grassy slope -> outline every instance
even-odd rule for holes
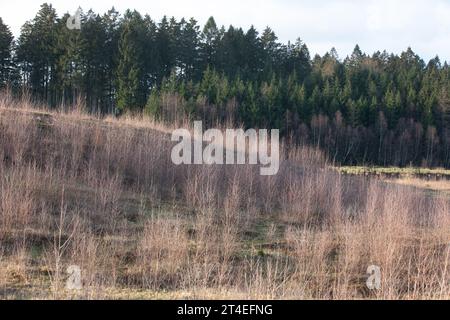
[[[0,297],[6,299],[27,298],[55,298],[54,294],[50,289],[50,280],[48,276],[51,272],[37,263],[43,258],[39,243],[50,242],[52,236],[40,234],[35,237],[42,239],[37,242],[37,247],[30,249],[32,257],[31,263],[26,257],[26,262],[20,260],[22,256],[18,255],[15,261],[0,260]],[[268,257],[292,257],[292,249],[286,243],[286,238],[284,232],[297,226],[303,227],[300,222],[281,219],[274,211],[273,216],[266,215],[255,220],[240,233],[238,243],[239,249],[236,253],[236,261],[245,257],[261,258]],[[194,288],[179,290],[148,290],[123,286],[102,288],[101,292],[95,288],[90,288],[79,294],[73,292],[59,291],[57,298],[99,298],[122,299],[144,299],[219,298],[223,299],[232,298],[245,298],[249,297],[239,290],[220,288]],[[188,204],[181,201],[171,202],[155,201],[152,197],[127,191],[123,191],[118,201],[127,221],[127,233],[138,233],[142,228],[142,220],[138,217],[143,216],[161,215],[165,218],[172,217],[180,220],[182,224],[187,225],[192,223],[191,216],[186,214],[190,209]],[[162,139],[167,140],[170,129],[154,124],[124,119],[120,121],[112,119],[98,120],[82,115],[71,115],[57,114],[45,111],[0,109],[0,115],[7,113],[27,114],[37,121],[42,127],[51,126],[54,122],[81,123],[90,124],[100,122],[102,126],[107,126],[128,128],[132,127],[138,130],[151,130]],[[390,175],[395,173],[401,176],[418,175],[429,175],[450,176],[450,172],[445,170],[380,168],[345,167],[336,169],[341,173],[346,174]],[[80,183],[65,184],[66,191],[70,196],[68,201],[72,203],[83,202],[89,207],[95,202],[96,191],[81,181]],[[349,241],[349,229],[345,229],[342,234],[328,234],[325,226],[323,232],[313,229],[305,230],[306,234],[314,234],[310,240],[331,238],[328,246],[337,247],[353,245],[342,241]],[[355,239],[359,236],[363,237],[365,233],[358,234],[361,230],[350,233]],[[319,274],[306,274],[308,279],[323,277]],[[113,241],[122,243],[127,240],[123,235]],[[311,253],[315,253],[320,244],[314,242]],[[327,258],[332,264],[335,253],[333,248],[333,255]],[[45,195],[57,198],[59,193]],[[350,278],[354,279],[359,277],[352,274]],[[303,251],[302,243],[297,243]],[[325,277],[334,277],[331,273]],[[335,273],[341,272],[337,267]],[[361,286],[357,284],[353,288]],[[129,272],[134,271],[130,268]]]

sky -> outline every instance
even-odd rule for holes
[[[341,59],[352,53],[355,44],[359,44],[362,50],[369,54],[379,50],[386,50],[395,53],[400,53],[410,47],[426,61],[438,55],[443,60],[450,61],[450,0],[266,0],[199,0],[195,1],[179,0],[128,0],[124,1],[106,0],[46,0],[52,4],[60,16],[67,12],[74,13],[79,6],[85,11],[92,9],[98,13],[103,13],[114,6],[120,13],[128,9],[135,9],[144,14],[148,14],[155,20],[160,20],[164,15],[189,18],[194,17],[202,27],[210,16],[214,16],[218,25],[232,25],[246,29],[253,25],[261,32],[266,26],[270,26],[276,33],[281,42],[294,41],[299,37],[306,43],[312,55],[317,53],[322,55],[335,46]],[[28,20],[33,18],[44,0],[0,0],[0,16],[17,37],[20,32],[20,27]]]

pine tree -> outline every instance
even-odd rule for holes
[[[123,24],[121,37],[119,43],[118,86],[118,107],[120,111],[129,110],[134,110],[143,108],[146,103],[147,91],[148,89],[145,80],[145,72],[144,68],[145,50],[146,30],[144,22],[140,14],[134,10],[134,12],[128,11],[125,15]]]
[[[218,44],[220,40],[220,32],[213,17],[210,17],[204,27],[203,31],[201,35],[201,54],[202,68],[206,69],[208,65],[215,68],[216,64]]]
[[[105,102],[107,89],[107,73],[106,68],[108,67],[107,60],[105,60],[104,54],[107,50],[107,41],[108,35],[101,17],[90,10],[84,20],[83,27],[81,30],[81,38],[83,49],[81,53],[81,57],[83,65],[83,85],[87,104],[94,110],[101,110],[100,106]]]
[[[0,89],[5,86],[10,82],[13,70],[12,52],[13,40],[13,36],[8,26],[4,24],[2,19],[0,17]]]
[[[263,47],[261,40],[257,31],[252,25],[247,32],[244,37],[244,44],[242,50],[244,51],[243,56],[244,61],[243,72],[243,78],[251,80],[258,80],[262,68],[264,56]]]
[[[56,105],[56,91],[58,78],[56,73],[57,71],[57,63],[59,59],[57,50],[58,36],[57,32],[58,28],[58,18],[55,10],[50,4],[43,4],[36,16],[32,21],[28,22],[22,27],[21,34],[18,43],[17,58],[25,77],[27,84],[31,87],[32,91],[38,98],[43,100],[52,106]]]
[[[245,36],[243,30],[240,28],[235,28],[231,25],[228,30],[224,34],[221,40],[218,48],[216,66],[217,69],[224,72],[226,76],[232,79],[238,76],[242,77],[243,79],[247,81],[245,71],[246,62],[247,56],[246,58],[244,49],[245,41]]]
[[[119,42],[121,30],[120,15],[113,7],[102,17],[102,22],[106,33],[105,50],[102,56],[105,64],[105,73],[106,81],[105,86],[106,90],[105,94],[106,94],[102,107],[104,112],[111,112],[115,106],[116,90],[116,79],[119,55]]]
[[[157,83],[161,83],[164,78],[169,76],[172,70],[176,64],[175,49],[174,45],[177,41],[176,36],[178,32],[176,29],[178,28],[175,20],[172,18],[170,24],[166,16],[164,16],[158,26],[155,43],[156,48],[158,53],[157,68],[156,75]]]
[[[152,91],[148,99],[145,109],[145,113],[154,117],[158,119],[161,115],[161,103],[159,94],[157,90],[152,90]]]
[[[201,75],[199,72],[200,65],[199,67],[199,52],[200,40],[199,27],[196,20],[192,18],[187,22],[182,22],[182,26],[181,35],[179,41],[179,50],[177,53],[180,58],[179,66],[182,77],[189,80],[193,79],[198,80]]]

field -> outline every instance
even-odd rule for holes
[[[391,167],[387,168],[379,167],[336,167],[333,169],[344,175],[365,176],[375,177],[383,181],[390,183],[416,187],[417,188],[432,191],[436,191],[442,194],[450,194],[450,170],[440,168],[436,169],[424,168],[417,168],[413,167],[403,168]]]
[[[0,96],[0,299],[208,299],[450,299],[449,261],[450,247],[450,198],[446,192],[445,179],[425,179],[421,174],[447,176],[449,171],[431,171],[407,169],[415,175],[378,177],[358,168],[333,168],[320,151],[308,147],[282,148],[282,160],[278,176],[260,176],[258,167],[247,165],[208,166],[204,165],[174,166],[170,159],[170,127],[142,117],[99,118],[86,114],[79,108],[63,112],[47,111],[27,101],[14,101],[8,96]],[[81,274],[81,290],[66,289],[68,266],[79,266]],[[366,284],[368,266],[377,265],[381,271],[381,287],[370,291]]]
[[[375,176],[404,178],[409,177],[421,178],[426,180],[449,179],[450,181],[450,170],[439,168],[436,169],[424,168],[406,167],[408,168],[388,167],[360,167],[355,166],[351,167],[339,167],[334,169],[338,171],[343,174],[352,175],[368,175]]]

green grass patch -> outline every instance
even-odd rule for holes
[[[429,168],[407,167],[403,168],[397,167],[375,167],[353,166],[345,166],[341,167],[335,167],[334,169],[343,174],[352,175],[364,175],[397,176],[420,176],[441,177],[450,178],[450,170],[441,168],[434,168],[436,169]]]

